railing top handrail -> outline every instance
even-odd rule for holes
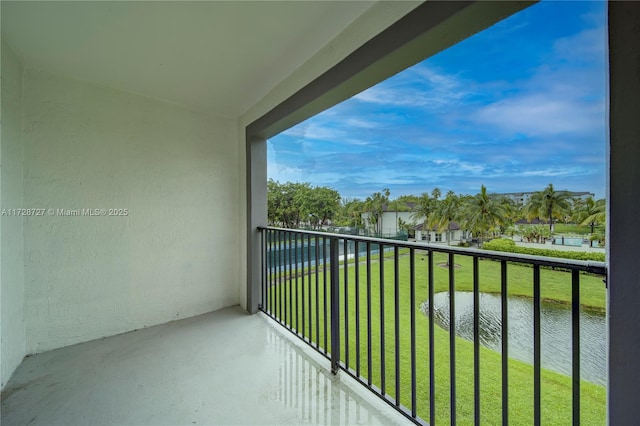
[[[258,230],[269,230],[282,231],[306,235],[320,236],[326,238],[333,238],[350,240],[354,241],[375,243],[387,246],[396,246],[402,248],[412,248],[444,253],[458,254],[496,260],[503,260],[513,262],[519,262],[543,266],[573,270],[583,271],[600,275],[607,275],[607,266],[605,262],[576,260],[515,253],[510,253],[479,249],[472,248],[456,247],[428,243],[404,241],[380,238],[355,235],[285,228],[275,227],[267,227],[259,226]]]

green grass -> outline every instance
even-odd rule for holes
[[[591,233],[591,229],[589,225],[582,225],[570,224],[556,223],[554,226],[554,234],[566,234],[587,235]],[[604,226],[596,226],[594,231],[602,230]]]
[[[381,341],[383,335],[385,342],[385,391],[392,399],[396,397],[395,380],[395,336],[394,260],[387,257],[384,263],[384,290],[380,291],[380,262],[371,262],[371,329],[367,330],[367,271],[363,263],[358,269],[359,281],[359,298],[355,297],[356,266],[351,263],[347,269],[347,289],[349,304],[345,307],[344,282],[345,270],[341,269],[340,319],[341,329],[341,361],[347,362],[345,326],[348,320],[349,368],[357,369],[355,310],[359,309],[360,329],[358,334],[360,350],[360,374],[365,377],[370,376],[375,386],[382,387],[382,364]],[[291,296],[292,315],[287,311],[287,322],[295,324],[295,301],[298,300],[298,329],[302,331],[302,288],[305,293],[305,318],[304,335],[324,347],[324,273],[320,271],[317,275],[298,277],[298,282],[293,278],[282,285],[272,287],[270,297],[278,292],[282,301],[288,304]],[[429,420],[429,348],[428,319],[420,310],[420,304],[427,299],[428,256],[416,252],[415,300],[417,379],[417,413],[424,419]],[[411,407],[410,352],[410,328],[411,308],[410,297],[409,256],[399,257],[398,315],[400,356],[399,360],[400,402],[407,407]],[[484,424],[499,424],[501,420],[501,354],[481,347],[480,363],[481,419]],[[531,424],[533,420],[533,367],[511,358],[508,363],[509,387],[509,412],[510,424]],[[569,424],[571,420],[571,378],[554,372],[542,369],[542,424]],[[458,424],[473,424],[473,344],[463,339],[455,338],[457,396],[456,415]],[[436,424],[450,424],[449,389],[449,333],[438,326],[434,326]],[[605,387],[581,381],[581,424],[605,424]],[[542,299],[568,305],[571,299],[571,274],[563,271],[541,270]],[[581,275],[581,304],[588,309],[604,312],[605,291],[601,277]],[[517,265],[508,265],[508,291],[511,296],[532,297],[533,268]],[[500,293],[500,262],[480,260],[480,291]],[[461,266],[455,270],[455,290],[460,291],[472,291],[472,259],[457,255],[454,262]],[[433,269],[435,292],[448,291],[448,269],[437,265],[447,261],[447,255],[435,253]],[[371,374],[367,368],[367,334],[369,330],[372,336]],[[309,300],[314,314],[309,328]],[[330,352],[330,327],[327,326],[327,343]],[[315,316],[316,300],[320,310],[317,320]],[[327,273],[327,297],[329,297],[329,278]],[[384,325],[379,321],[384,312]],[[316,298],[316,278],[319,284]],[[320,327],[316,334],[316,319]],[[360,305],[356,309],[356,298]]]

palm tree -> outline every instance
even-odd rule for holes
[[[494,197],[489,196],[483,184],[480,192],[470,199],[466,205],[465,220],[471,229],[478,232],[480,237],[480,246],[482,246],[484,236],[487,231],[491,231],[504,224],[507,220],[507,211],[502,203]]]
[[[589,196],[584,202],[580,204],[575,214],[575,220],[582,225],[590,225],[590,233],[593,234],[595,226],[605,222],[606,218],[605,208],[606,209],[605,199],[595,200]]]
[[[447,232],[447,243],[449,246],[451,239],[451,222],[460,217],[460,199],[453,191],[449,191],[444,199],[440,201],[437,207],[433,213],[431,223],[435,225],[439,232],[446,230]]]
[[[432,198],[433,198],[437,201],[441,195],[441,190],[437,187],[433,189],[431,193]]]
[[[382,192],[378,192],[374,193],[365,200],[364,204],[364,208],[367,213],[369,213],[368,219],[369,223],[373,226],[377,234],[382,234],[382,221],[381,219],[383,211],[383,207],[389,203],[390,190],[385,188]]]
[[[430,198],[429,194],[425,192],[420,197],[416,203],[415,203],[413,211],[411,215],[411,219],[416,223],[422,221],[423,225],[423,232],[427,232],[427,238],[429,241],[429,233],[428,229],[429,225],[429,219],[431,215],[434,211],[436,205],[434,198]]]
[[[525,214],[529,220],[537,218],[547,218],[549,221],[549,231],[553,234],[554,226],[554,218],[561,218],[570,208],[571,194],[567,191],[555,191],[551,183],[543,191],[535,192],[530,198],[525,208]]]

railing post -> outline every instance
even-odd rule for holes
[[[339,307],[339,242],[338,238],[330,238],[330,277],[331,317],[331,369],[333,374],[337,374],[339,370],[340,350],[340,331],[339,318],[340,314]]]

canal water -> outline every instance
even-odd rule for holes
[[[541,367],[570,376],[572,371],[571,332],[571,311],[558,305],[543,302],[541,306]],[[580,311],[580,349],[581,378],[602,385],[606,385],[606,325],[604,316]],[[533,304],[531,299],[511,297],[508,300],[508,334],[509,356],[533,365]],[[480,293],[480,333],[479,340],[482,345],[497,352],[501,352],[501,299],[499,295]],[[469,341],[473,341],[473,292],[455,292],[455,326],[457,335]],[[449,316],[450,296],[448,292],[434,294],[434,316],[436,324],[445,329],[449,330]],[[422,306],[423,313],[428,314],[428,303],[424,302]]]

